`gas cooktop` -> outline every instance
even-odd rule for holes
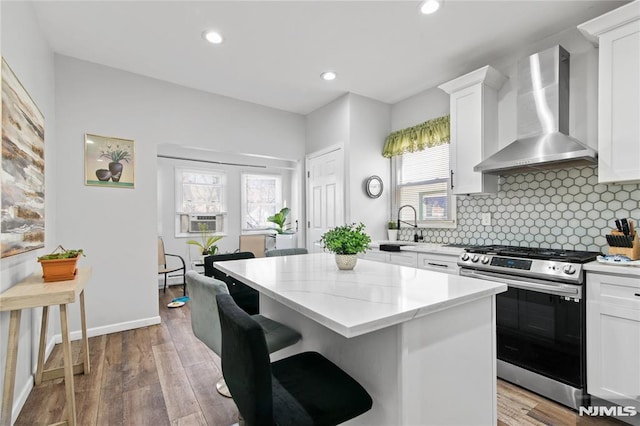
[[[601,254],[600,252],[578,251],[574,251],[558,249],[544,248],[538,248],[514,246],[502,245],[487,245],[483,246],[472,246],[464,248],[466,252],[471,253],[523,258],[529,259],[552,260],[575,263],[585,263],[593,261]]]

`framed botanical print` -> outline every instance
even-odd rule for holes
[[[91,186],[103,186],[127,188],[134,188],[135,179],[135,152],[133,140],[102,136],[91,134],[85,134],[85,184]]]

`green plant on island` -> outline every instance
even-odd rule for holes
[[[279,234],[290,233],[290,227],[286,222],[288,216],[291,210],[287,207],[283,207],[279,212],[267,218],[267,221],[275,224],[277,226],[268,229],[274,230]]]
[[[62,249],[58,252],[54,251],[55,252],[45,255],[39,256],[37,259],[38,261],[43,260],[51,260],[66,259],[75,258],[81,256],[86,256],[83,251],[83,249],[73,249],[67,250],[59,246],[55,250]]]
[[[207,225],[203,223],[199,223],[198,226],[201,236],[200,241],[192,239],[191,240],[187,240],[186,244],[197,246],[200,252],[203,256],[214,255],[218,251],[218,247],[215,243],[222,239],[224,236],[213,236],[209,231]]]
[[[116,145],[114,148],[112,145],[108,145],[105,149],[101,150],[100,158],[105,158],[109,159],[112,163],[120,163],[120,161],[126,161],[128,164],[131,156],[127,148],[120,147],[120,145]]]
[[[320,242],[323,247],[330,252],[337,254],[341,254],[354,255],[358,253],[364,253],[368,248],[371,238],[364,231],[365,225],[361,223],[357,224],[353,223],[333,228],[324,233],[321,238]]]

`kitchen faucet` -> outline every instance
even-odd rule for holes
[[[411,225],[411,224],[407,222],[400,219],[400,214],[402,209],[406,207],[408,207],[412,209],[414,213],[414,223],[412,226],[417,229],[418,228],[417,221],[417,212],[415,208],[411,205],[407,204],[402,206],[398,209],[398,213],[397,228],[400,229],[401,222],[406,224]],[[417,242],[419,239],[417,232],[415,232],[414,235],[414,242]]]

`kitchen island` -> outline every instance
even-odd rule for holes
[[[252,259],[216,263],[215,267],[253,287],[260,292],[261,313],[301,331],[303,338],[300,343],[271,355],[273,360],[305,350],[318,351],[349,373],[365,387],[374,400],[372,410],[348,423],[367,425],[439,425],[456,424],[493,425],[497,424],[496,405],[496,360],[495,295],[508,289],[504,284],[360,259],[354,271],[338,271],[332,255],[324,254],[305,255]]]

